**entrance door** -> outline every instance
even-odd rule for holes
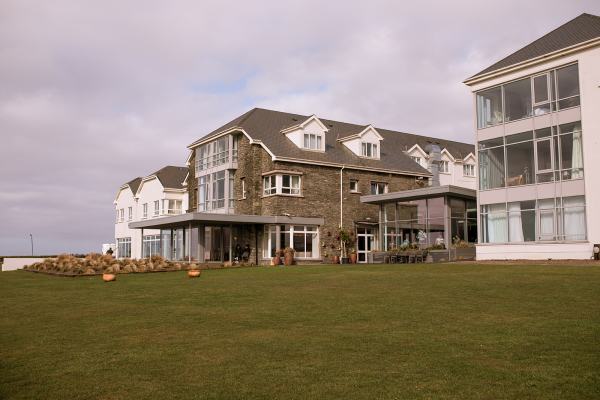
[[[205,226],[204,241],[204,261],[213,261],[224,262],[231,261],[230,254],[231,256],[231,231],[230,227],[224,226]]]
[[[365,263],[368,261],[367,254],[373,250],[375,242],[375,236],[373,228],[357,228],[357,262],[361,263]]]

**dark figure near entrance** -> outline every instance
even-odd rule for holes
[[[251,249],[249,245],[250,244],[246,244],[246,245],[242,254],[242,261],[247,262],[250,256],[251,250]]]
[[[110,255],[111,256],[113,255],[113,251],[112,248],[110,248],[106,251],[106,255]]]
[[[234,255],[234,261],[240,261],[242,257],[242,249],[240,244],[237,244],[235,248]]]

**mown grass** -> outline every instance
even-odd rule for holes
[[[203,271],[201,279],[188,279],[183,272],[150,274],[120,275],[117,282],[105,285],[100,278],[60,278],[24,272],[0,273],[0,399],[404,399],[583,399],[600,397],[600,266],[395,265],[363,266],[314,266]]]

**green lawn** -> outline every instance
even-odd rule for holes
[[[270,267],[205,271],[200,279],[188,279],[184,272],[120,275],[115,283],[104,284],[99,277],[61,278],[19,271],[0,273],[0,399],[446,399],[600,399],[600,266],[400,265],[364,266],[312,266],[278,268]]]

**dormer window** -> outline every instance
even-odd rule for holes
[[[412,158],[414,162],[415,161],[417,164],[421,165],[421,157],[415,156],[411,156],[411,160]]]
[[[323,145],[322,147],[323,139],[323,135],[321,134],[307,133],[304,134],[304,138],[303,145],[304,143],[304,148],[310,150],[323,150]]]
[[[379,158],[378,147],[378,145],[374,143],[367,142],[363,142],[362,145],[362,149],[361,154],[363,157],[374,158]]]
[[[300,149],[304,150],[324,152],[325,150],[325,136],[328,130],[328,129],[314,114],[303,122],[286,128],[281,131],[290,141]]]

